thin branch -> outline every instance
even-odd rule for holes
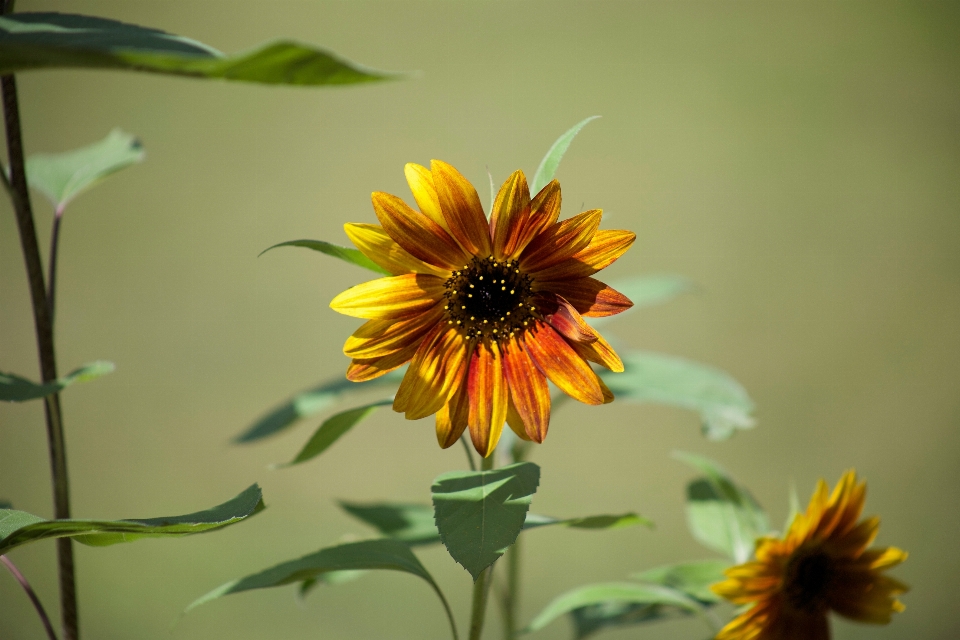
[[[34,607],[46,631],[47,635],[50,640],[57,640],[56,634],[49,618],[39,598],[25,577],[8,557],[4,555],[0,555],[0,563],[4,564],[26,593]]]

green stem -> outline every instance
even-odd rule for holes
[[[519,599],[520,563],[521,543],[522,537],[518,536],[516,542],[506,550],[507,576],[507,582],[502,599],[502,613],[504,629],[504,640],[514,640],[517,628],[516,623],[516,617]]]
[[[52,324],[39,248],[26,179],[16,82],[13,74],[0,77],[10,172],[10,194],[16,217],[30,288],[42,381],[49,382],[57,379],[57,373]],[[70,519],[69,486],[61,408],[58,394],[52,394],[44,399],[54,499],[55,519]],[[78,618],[73,550],[69,538],[57,539],[61,612],[64,640],[78,640]],[[13,4],[8,1],[3,3],[3,13],[8,13]]]
[[[471,470],[475,472],[477,469],[473,454],[471,449],[472,445],[467,435],[465,434],[459,439],[464,448],[465,454],[468,460],[469,465]]]
[[[475,582],[473,588],[471,618],[469,636],[469,640],[480,640],[482,633],[488,601],[494,565],[492,564],[483,570]],[[488,471],[494,469],[494,457],[492,453],[481,460],[481,471]]]

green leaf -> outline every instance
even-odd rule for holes
[[[556,140],[541,161],[531,184],[531,193],[536,194],[553,179],[563,157],[573,140],[583,127],[592,121],[602,116],[590,116],[575,125]]]
[[[0,510],[0,555],[5,554],[15,548],[28,543],[50,538],[70,537],[81,543],[91,546],[104,546],[151,537],[174,537],[202,533],[234,524],[254,515],[265,508],[259,486],[255,484],[229,501],[205,511],[179,516],[134,520],[103,521],[93,520],[57,520],[49,521],[29,513],[7,509]]]
[[[616,515],[601,515],[564,519],[560,519],[528,513],[522,530],[527,530],[552,525],[562,525],[570,528],[594,530],[615,529],[641,525],[652,528],[653,522],[635,513],[628,513]]]
[[[578,618],[591,619],[595,625],[598,618],[607,617],[607,622],[596,627],[633,623],[685,614],[703,615],[699,604],[679,591],[659,585],[644,585],[632,583],[602,583],[582,586],[571,590],[555,598],[529,623],[524,632],[532,632],[542,629],[560,616],[588,608],[593,610],[581,611]],[[577,614],[573,618],[578,627],[578,638],[584,637],[596,629],[581,633]]]
[[[55,154],[34,154],[26,160],[26,171],[29,184],[49,198],[56,209],[62,211],[71,200],[111,174],[135,163],[142,162],[145,156],[141,143],[132,135],[115,128],[101,141],[79,149]]]
[[[14,374],[0,372],[0,401],[19,402],[42,398],[60,391],[73,383],[90,381],[112,372],[116,368],[113,363],[105,361],[95,361],[84,365],[55,381],[46,384],[38,383]]]
[[[317,587],[323,585],[328,585],[333,586],[355,580],[367,573],[365,570],[345,570],[343,571],[331,571],[315,577],[310,578],[301,582],[298,590],[298,594],[302,599]]]
[[[393,274],[376,264],[357,249],[337,245],[323,241],[304,239],[284,242],[274,245],[262,251],[259,256],[277,247],[292,246],[308,248],[342,260],[380,274],[389,276]]]
[[[768,533],[770,529],[766,514],[747,489],[738,485],[716,462],[690,453],[674,452],[674,457],[698,469],[705,476],[691,482],[687,488],[687,516],[689,528],[696,539],[709,548],[727,555],[737,564],[745,562],[752,556],[756,539]]]
[[[0,500],[0,509],[5,509],[9,510],[13,509],[13,506],[11,502],[7,500]]]
[[[292,461],[285,464],[275,465],[279,468],[293,466],[309,460],[321,454],[354,426],[375,412],[379,407],[392,404],[392,398],[375,402],[335,414],[324,421],[306,444]]]
[[[288,429],[301,419],[314,416],[336,404],[344,394],[353,391],[364,391],[380,386],[400,383],[405,371],[401,369],[368,381],[356,383],[339,376],[310,390],[300,393],[261,416],[245,431],[233,439],[234,443],[240,444],[258,441]]]
[[[644,582],[659,584],[680,591],[704,604],[719,602],[722,599],[710,590],[709,586],[725,579],[724,570],[731,566],[730,562],[725,560],[712,559],[661,566],[630,576]]]
[[[205,44],[158,30],[91,16],[56,13],[17,13],[0,17],[0,74],[47,68],[81,68],[120,69],[205,78],[215,78],[272,84],[315,85],[337,85],[379,81],[399,76],[374,70],[352,63],[324,50],[289,41],[271,42],[250,52],[227,56]]]
[[[440,598],[456,637],[455,624],[445,597],[432,577],[406,545],[398,541],[386,539],[379,539],[351,543],[325,548],[313,554],[280,564],[260,572],[224,584],[196,600],[186,608],[187,612],[201,605],[226,595],[257,589],[276,587],[297,582],[304,582],[334,572],[366,570],[392,570],[412,574],[426,581]]]
[[[439,476],[432,485],[435,520],[442,542],[455,560],[470,572],[475,582],[483,570],[497,560],[516,539],[524,524],[526,514],[539,482],[540,468],[532,462],[522,462],[494,470],[474,472],[452,472]]]
[[[624,373],[613,373],[605,370],[599,375],[618,398],[640,402],[654,402],[696,411],[700,414],[703,434],[710,440],[720,440],[728,438],[739,429],[750,429],[755,425],[752,415],[754,404],[742,386],[726,372],[679,357],[643,351],[633,351],[624,354]]]

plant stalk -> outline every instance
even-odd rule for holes
[[[39,598],[25,577],[8,557],[4,555],[0,555],[0,563],[4,564],[23,589],[33,605],[45,629],[47,635],[50,640],[58,640],[52,624]]]
[[[492,564],[482,572],[475,582],[473,588],[471,619],[469,634],[469,640],[480,640],[482,633],[488,601],[494,565]],[[494,469],[494,457],[492,453],[481,460],[481,471],[488,471]]]
[[[57,372],[52,323],[37,237],[26,179],[16,82],[11,74],[0,77],[10,172],[10,194],[17,221],[31,295],[42,381],[51,382],[57,378]],[[55,393],[44,399],[54,499],[55,519],[70,519],[69,485],[62,417],[59,395]],[[64,640],[78,640],[78,618],[73,551],[70,539],[62,538],[57,540],[61,612]],[[3,7],[5,12],[11,7],[8,1]]]
[[[504,633],[504,640],[514,640],[517,631],[516,620],[519,597],[521,538],[519,535],[514,544],[507,549],[505,558],[507,565],[506,586],[502,593],[501,605]]]
[[[58,207],[55,212],[54,217],[51,234],[51,241],[49,259],[47,297],[51,326],[54,324],[55,310],[55,297],[58,255],[60,231],[64,211],[63,207]]]

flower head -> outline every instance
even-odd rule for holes
[[[344,353],[353,359],[346,376],[353,381],[369,380],[411,362],[394,400],[394,409],[412,420],[436,414],[437,439],[443,448],[453,445],[468,426],[476,450],[486,457],[496,448],[505,420],[522,439],[542,442],[548,431],[551,404],[547,379],[578,401],[597,406],[613,400],[612,394],[587,362],[595,362],[615,371],[623,371],[622,362],[607,342],[582,317],[610,316],[633,306],[625,296],[591,276],[619,258],[635,240],[634,232],[598,230],[602,211],[593,209],[559,222],[561,198],[559,183],[554,180],[532,199],[523,172],[515,171],[500,188],[488,222],[474,188],[454,167],[434,159],[430,169],[412,163],[405,166],[405,174],[420,211],[415,211],[398,197],[377,191],[371,195],[380,225],[346,224],[345,231],[360,251],[393,275],[347,289],[330,303],[339,313],[369,319],[345,343]]]
[[[845,473],[831,495],[824,481],[820,481],[805,514],[798,514],[783,539],[764,538],[757,541],[756,560],[726,570],[727,579],[711,587],[715,592],[737,604],[753,605],[720,631],[715,640],[828,640],[830,636],[827,614],[829,610],[856,621],[880,624],[889,623],[892,614],[905,608],[895,597],[907,591],[908,586],[881,573],[904,561],[908,554],[896,548],[868,549],[879,529],[879,518],[871,517],[858,522],[865,500],[866,482],[857,483],[855,471]]]

